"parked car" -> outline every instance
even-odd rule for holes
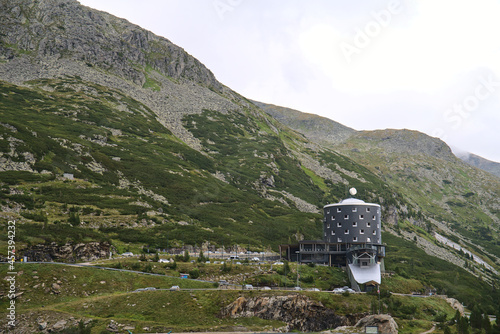
[[[293,288],[295,289],[293,290],[299,291],[303,290],[301,287],[297,286]]]
[[[254,289],[252,285],[248,284],[244,285],[243,289],[248,290],[253,290]]]
[[[311,289],[306,289],[309,291],[321,291],[317,288],[309,288]]]
[[[180,287],[176,285],[173,286],[168,290],[173,291],[179,291],[180,289]]]
[[[260,289],[264,290],[271,290],[271,288],[267,286],[265,286]]]
[[[335,293],[342,293],[346,292],[351,293],[355,293],[355,290],[352,289],[346,286],[345,286],[341,288],[336,288],[332,291]]]
[[[126,252],[122,254],[122,256],[129,257],[131,257],[135,255],[131,252]]]
[[[254,257],[250,260],[253,261],[259,261],[261,260],[257,257]]]

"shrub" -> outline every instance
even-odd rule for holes
[[[81,223],[80,219],[79,214],[74,212],[70,212],[70,215],[68,221],[72,226],[79,226]]]
[[[200,277],[200,272],[198,268],[195,268],[189,271],[189,275],[191,279],[196,279]]]
[[[223,273],[227,273],[231,271],[232,270],[232,266],[231,265],[227,265],[227,264],[225,261],[221,268],[221,270]]]

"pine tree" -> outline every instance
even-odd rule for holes
[[[470,326],[475,329],[481,329],[482,327],[482,322],[483,320],[482,313],[478,306],[476,305],[474,305],[471,311],[470,318]]]
[[[470,334],[470,327],[468,319],[465,317],[460,317],[460,318],[457,325],[457,332],[460,334]]]

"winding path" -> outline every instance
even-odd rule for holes
[[[433,324],[432,328],[429,330],[421,333],[421,334],[425,334],[432,333],[436,328],[436,324]]]

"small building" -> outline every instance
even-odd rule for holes
[[[70,180],[73,180],[74,179],[74,175],[71,173],[63,173],[63,178]]]
[[[313,263],[346,268],[351,282],[351,287],[357,291],[370,289],[370,286],[381,284],[381,274],[384,270],[383,260],[385,256],[385,247],[382,243],[381,230],[381,209],[379,204],[367,203],[357,198],[348,198],[334,204],[324,205],[323,232],[323,240],[302,240],[296,245],[280,245],[280,252],[285,252],[288,260],[303,263]],[[350,194],[356,194],[354,187]]]

